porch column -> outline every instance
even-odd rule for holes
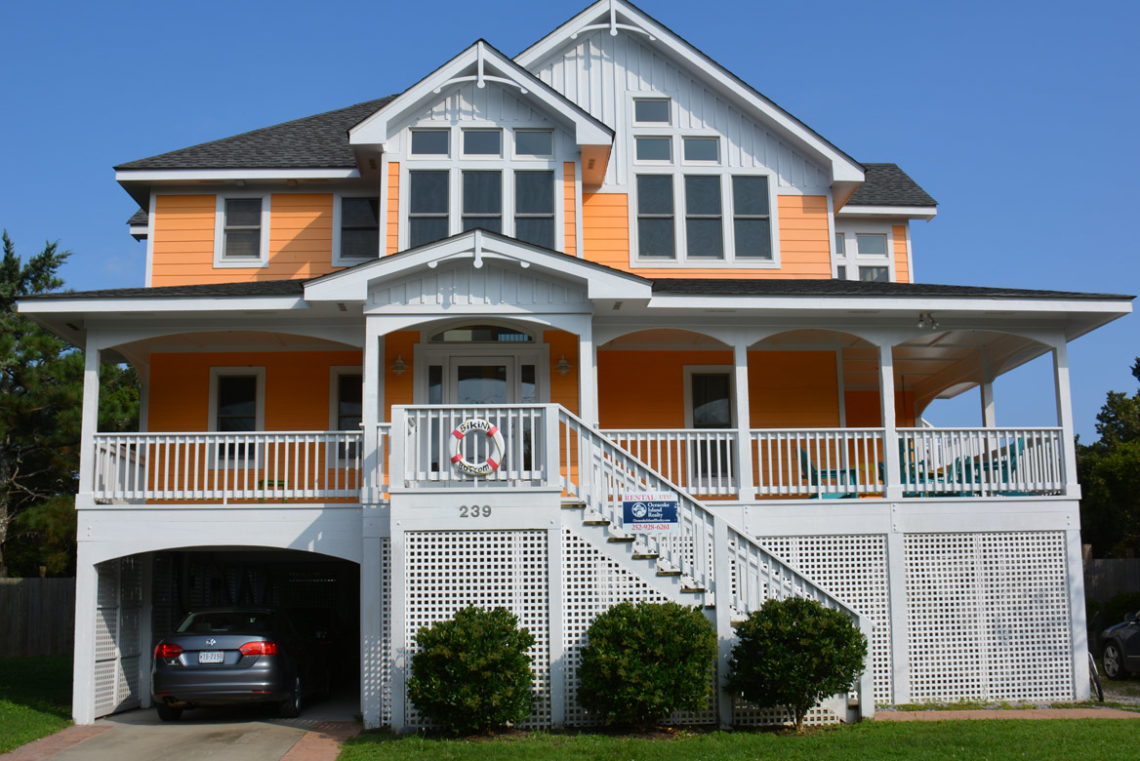
[[[982,367],[982,381],[980,385],[980,393],[982,425],[987,428],[996,428],[996,408],[993,388],[994,376],[984,349],[983,348],[981,361]]]
[[[366,316],[366,322],[362,374],[362,440],[363,450],[361,483],[362,487],[361,502],[365,504],[377,502],[382,486],[382,463],[380,459],[378,427],[383,415],[384,353],[384,338],[377,320]]]
[[[387,655],[384,651],[383,611],[389,606],[383,585],[384,569],[384,552],[382,537],[386,529],[378,502],[383,490],[383,474],[378,427],[382,414],[384,342],[377,319],[366,317],[362,373],[362,445],[363,451],[361,479],[362,531],[362,558],[359,570],[360,652],[360,709],[366,730],[381,726],[382,714],[384,659]]]
[[[78,493],[76,500],[76,508],[94,506],[95,474],[95,457],[96,453],[94,441],[98,426],[99,392],[99,376],[101,364],[101,347],[96,336],[88,332],[84,354],[83,397],[81,417],[81,436]]]
[[[72,717],[76,724],[84,725],[93,723],[95,719],[95,637],[97,609],[98,572],[94,561],[90,541],[84,539],[86,523],[82,511],[78,516],[78,530],[74,628],[72,708]]]
[[[901,475],[895,402],[895,393],[892,344],[879,344],[881,415],[884,434],[885,495],[886,499],[902,499]]]
[[[588,426],[595,427],[599,424],[597,390],[596,355],[592,332],[592,316],[586,315],[581,322],[581,327],[578,332],[579,340],[579,413],[581,418]]]
[[[735,415],[737,431],[737,448],[735,465],[737,474],[738,499],[743,500],[755,498],[750,427],[749,380],[748,376],[747,339],[741,335],[734,343],[734,381]]]
[[[1074,436],[1074,427],[1071,403],[1071,392],[1066,337],[1060,336],[1054,341],[1052,350],[1058,425],[1061,429],[1061,441],[1065,474],[1065,495],[1078,500],[1081,495],[1080,487],[1077,481],[1077,471]]]

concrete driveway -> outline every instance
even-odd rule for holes
[[[278,719],[262,707],[190,710],[184,713],[182,721],[160,722],[153,710],[136,710],[101,719],[93,727],[74,727],[0,756],[0,761],[165,761],[174,757],[181,761],[335,761],[340,743],[360,730],[354,719],[357,702],[353,701],[326,701],[306,709],[298,719]]]

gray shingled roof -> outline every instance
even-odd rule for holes
[[[128,219],[127,224],[131,226],[144,226],[148,225],[148,212],[145,210],[140,208]]]
[[[1129,295],[968,286],[813,279],[713,279],[678,278],[654,280],[652,286],[654,294],[669,295],[840,297],[890,297],[1048,299],[1102,300],[1131,300],[1135,297]],[[302,295],[306,280],[302,279],[141,288],[132,288],[38,294],[22,297],[22,300],[72,298],[153,298],[182,297],[211,298]]]
[[[928,207],[936,206],[937,202],[897,165],[893,163],[865,163],[865,181],[847,202],[846,206],[895,206]]]
[[[256,169],[279,168],[355,168],[356,162],[348,141],[348,130],[387,104],[395,95],[307,117],[115,166],[115,170],[146,169]]]

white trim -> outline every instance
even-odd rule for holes
[[[218,192],[215,197],[215,222],[213,267],[217,269],[227,268],[263,268],[268,266],[270,257],[269,253],[271,210],[271,193],[227,192]],[[230,199],[251,199],[258,198],[261,202],[261,212],[259,250],[259,258],[226,258],[224,254],[226,221],[225,202]]]
[[[159,181],[185,182],[194,181],[271,180],[304,179],[357,179],[362,176],[357,168],[316,169],[298,169],[164,169],[158,170],[136,169],[125,169],[116,171],[115,179],[120,182]]]
[[[153,283],[154,251],[155,239],[152,229],[148,235],[146,244],[145,277],[144,282],[147,287],[151,287]],[[149,194],[148,209],[148,225],[151,229],[155,226],[156,214],[156,206],[157,194],[153,191]]]
[[[886,221],[862,221],[837,219],[831,244],[833,252],[833,272],[840,266],[846,266],[846,279],[857,281],[861,279],[859,271],[861,267],[886,267],[888,271],[888,282],[897,282],[897,276],[894,249],[894,224]],[[885,237],[885,254],[864,254],[859,252],[858,239],[859,234],[866,235],[880,235]],[[844,253],[839,255],[836,240],[841,234],[844,239]]]
[[[881,216],[926,219],[933,219],[937,214],[937,207],[885,206],[862,206],[849,204],[842,207],[836,214],[840,217],[877,217]]]
[[[520,403],[519,394],[521,387],[521,365],[531,364],[535,365],[535,403],[548,403],[550,394],[549,373],[549,345],[542,340],[542,330],[495,320],[464,319],[453,323],[452,327],[467,324],[494,324],[529,333],[534,339],[534,343],[431,343],[425,334],[444,330],[448,328],[434,326],[421,332],[421,341],[414,346],[414,362],[413,395],[416,404],[428,403],[428,365],[441,365],[443,369],[443,404],[454,404],[447,398],[449,390],[454,390],[456,367],[460,364],[471,364],[481,359],[489,361],[503,360],[508,370],[508,404]]]
[[[917,280],[915,273],[911,236],[911,231],[909,223],[905,227],[906,234],[905,238],[908,268],[909,282],[915,283]]]
[[[309,308],[303,297],[299,296],[246,296],[232,299],[218,296],[206,297],[159,296],[139,298],[61,298],[57,300],[45,299],[18,302],[17,311],[30,314],[126,313],[133,312],[177,312],[200,311],[217,314],[227,312],[258,310],[277,311]]]
[[[865,174],[861,166],[764,96],[747,86],[710,58],[640,11],[618,0],[613,0],[613,4],[624,17],[657,40],[655,44],[667,48],[713,85],[714,89],[736,100],[762,115],[766,123],[771,123],[822,158],[829,162],[833,182],[845,181],[864,182]],[[543,59],[564,45],[571,36],[596,21],[604,14],[608,21],[611,0],[600,0],[516,56],[517,63],[528,69],[534,68]]]
[[[252,376],[256,377],[255,430],[260,431],[265,430],[264,412],[265,408],[265,383],[266,371],[264,366],[212,366],[210,369],[207,431],[216,432],[217,410],[217,388],[219,376]]]
[[[332,193],[332,265],[338,267],[349,267],[376,259],[384,256],[386,244],[383,235],[384,204],[382,198],[362,192],[356,193],[344,191]],[[341,253],[342,221],[342,202],[347,199],[358,199],[375,200],[377,204],[377,255],[373,257],[344,257]]]

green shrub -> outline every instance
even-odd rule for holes
[[[739,640],[732,650],[728,688],[759,708],[786,707],[792,710],[797,731],[808,710],[825,697],[847,691],[862,672],[867,651],[866,639],[845,614],[825,608],[815,601],[799,598],[781,600],[769,600],[736,628]]]
[[[693,710],[702,708],[709,695],[714,673],[717,641],[712,625],[700,610],[673,603],[624,602],[597,616],[587,632],[588,643],[581,653],[578,700],[587,710],[597,713],[609,724],[644,727],[657,723],[676,710]]]
[[[533,676],[530,667],[531,659],[526,652],[536,641],[526,628],[519,628],[517,618],[505,608],[486,609],[470,606],[457,612],[453,619],[438,622],[417,632],[416,641],[420,649],[412,659],[408,693],[415,706],[432,721],[456,733],[488,733],[495,728],[526,719],[531,709]]]

